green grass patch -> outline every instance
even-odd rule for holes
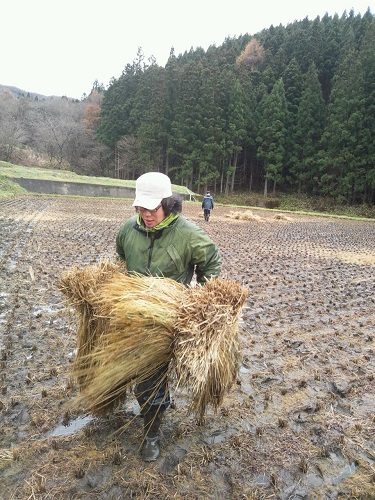
[[[0,173],[0,198],[12,196],[14,196],[27,193],[27,191],[16,183]]]

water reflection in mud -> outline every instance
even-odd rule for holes
[[[73,420],[67,425],[61,425],[57,427],[49,433],[49,437],[67,436],[79,431],[83,428],[90,422],[93,420],[93,416],[87,416],[83,417],[79,417]]]

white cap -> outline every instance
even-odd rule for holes
[[[167,198],[172,196],[171,182],[168,176],[159,172],[148,172],[139,177],[136,182],[136,195],[132,206],[137,206],[152,210],[158,206],[163,198]]]

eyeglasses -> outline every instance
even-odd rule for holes
[[[136,206],[136,211],[141,214],[146,213],[144,212],[149,212],[151,214],[155,214],[161,207],[162,206],[161,203],[154,209],[148,209],[141,207]]]

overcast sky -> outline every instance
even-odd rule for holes
[[[140,46],[146,59],[154,55],[158,64],[165,66],[172,46],[176,55],[200,47],[206,50],[210,45],[220,46],[227,37],[237,37],[247,33],[252,35],[271,25],[287,24],[307,17],[312,20],[327,13],[332,16],[336,13],[340,16],[354,8],[355,14],[364,14],[368,7],[374,14],[375,0],[272,0],[268,1],[234,0],[223,2],[216,0],[131,0],[105,0],[99,3],[88,0],[20,0],[3,2],[0,10],[1,22],[0,83],[45,95],[67,96],[80,99],[84,93],[89,94],[95,79],[107,86],[112,77],[118,78],[126,65],[134,61]]]

